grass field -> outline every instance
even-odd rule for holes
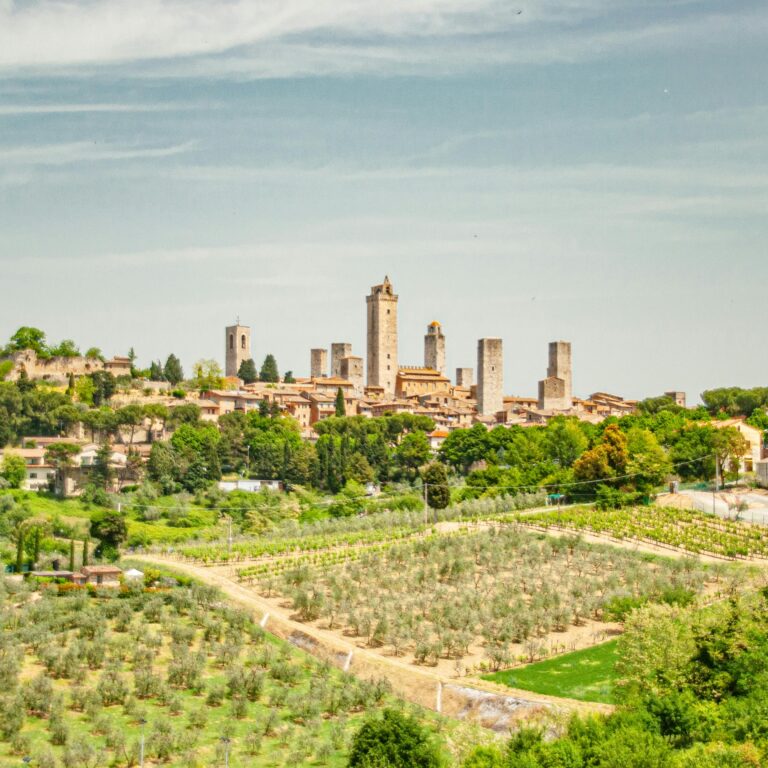
[[[617,658],[617,640],[513,670],[504,671],[485,676],[484,679],[520,689],[553,696],[596,702],[613,703],[612,688],[614,677],[614,668]]]

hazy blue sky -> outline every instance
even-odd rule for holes
[[[680,387],[694,396],[708,386],[768,384],[766,301],[768,268],[768,4],[763,0],[397,0],[67,0],[0,0],[0,340],[24,323],[118,354],[134,345],[143,363],[174,350],[188,367],[199,357],[223,357],[223,327],[238,316],[253,329],[255,359],[274,351],[282,370],[308,373],[310,347],[348,340],[363,355],[366,292],[388,272],[400,297],[401,362],[419,365],[427,322],[441,320],[448,338],[448,367],[475,366],[476,340],[483,335],[505,338],[507,393],[532,394],[545,372],[548,340],[573,341],[576,394],[607,390],[638,397]]]

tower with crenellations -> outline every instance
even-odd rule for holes
[[[424,367],[438,371],[441,375],[445,375],[446,359],[446,340],[442,330],[441,324],[437,321],[433,321],[427,328],[427,333],[424,340]]]
[[[226,347],[225,362],[225,374],[229,377],[237,377],[241,363],[251,358],[251,334],[250,327],[241,325],[238,323],[225,329]]]
[[[398,296],[394,294],[393,287],[388,277],[385,277],[384,282],[371,288],[371,293],[366,297],[367,309],[367,386],[382,387],[386,393],[391,394],[395,392],[396,377],[398,372],[398,331],[397,320]]]

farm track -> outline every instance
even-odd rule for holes
[[[613,709],[610,705],[557,698],[514,689],[474,678],[447,677],[396,658],[382,655],[344,638],[334,632],[305,624],[291,618],[292,610],[282,605],[278,606],[236,581],[236,568],[230,565],[225,568],[207,567],[156,555],[132,555],[130,559],[167,566],[220,589],[230,600],[253,612],[262,620],[267,617],[266,629],[271,633],[294,644],[315,656],[329,661],[343,668],[349,654],[353,654],[349,672],[364,679],[386,678],[398,696],[424,707],[455,717],[478,720],[487,727],[506,731],[514,720],[539,716],[548,711],[609,712]],[[438,697],[442,703],[438,709]]]

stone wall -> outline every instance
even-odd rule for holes
[[[362,397],[364,386],[364,367],[363,358],[356,356],[348,356],[341,359],[340,364],[340,378],[345,379],[354,385],[355,396]]]

